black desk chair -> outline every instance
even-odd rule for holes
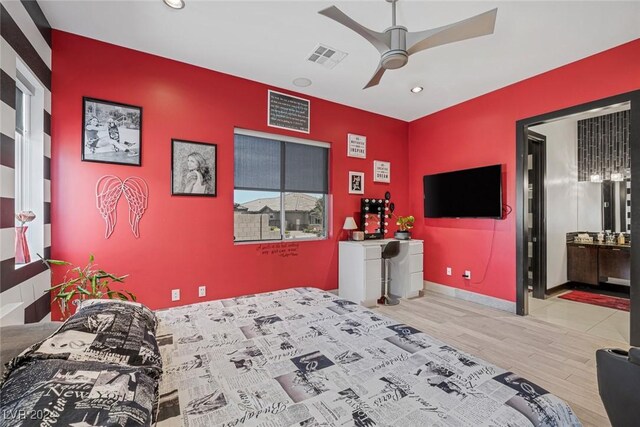
[[[381,272],[382,296],[377,302],[384,305],[398,305],[400,300],[389,293],[389,269],[390,259],[398,256],[400,249],[400,241],[391,241],[384,246],[382,250],[382,268]]]
[[[640,425],[640,348],[631,348],[628,352],[620,349],[601,349],[596,352],[598,386],[600,395],[610,421],[613,427],[631,427]]]

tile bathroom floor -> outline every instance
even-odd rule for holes
[[[554,295],[543,300],[533,298],[529,294],[529,315],[537,319],[583,332],[598,337],[629,343],[630,327],[630,316],[629,312],[583,303],[565,300],[557,297],[570,291],[566,291]]]

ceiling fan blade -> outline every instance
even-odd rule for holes
[[[382,77],[386,70],[386,69],[383,68],[381,64],[379,64],[377,69],[373,76],[367,84],[363,89],[365,89],[378,85]]]
[[[335,6],[331,6],[318,12],[320,14],[334,20],[359,34],[373,45],[381,54],[390,49],[389,36],[384,33],[380,33],[369,29],[361,25],[348,16]]]
[[[432,29],[419,32],[408,32],[406,38],[408,47],[407,52],[410,55],[433,47],[481,36],[492,34],[494,30],[497,13],[497,8],[473,17],[451,24],[437,28]]]

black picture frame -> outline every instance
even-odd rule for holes
[[[207,143],[174,138],[171,141],[171,194],[177,196],[217,197],[217,157],[218,151],[217,144]],[[190,161],[197,162],[197,169],[190,169]]]
[[[141,166],[142,152],[142,107],[122,103],[87,97],[83,97],[82,131],[81,146],[81,161],[124,165],[129,166]],[[97,121],[92,125],[91,120]]]

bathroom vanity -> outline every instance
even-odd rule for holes
[[[567,242],[567,277],[569,281],[597,285],[602,282],[606,282],[610,278],[630,280],[630,244],[621,245],[617,244],[596,243],[587,243]]]

